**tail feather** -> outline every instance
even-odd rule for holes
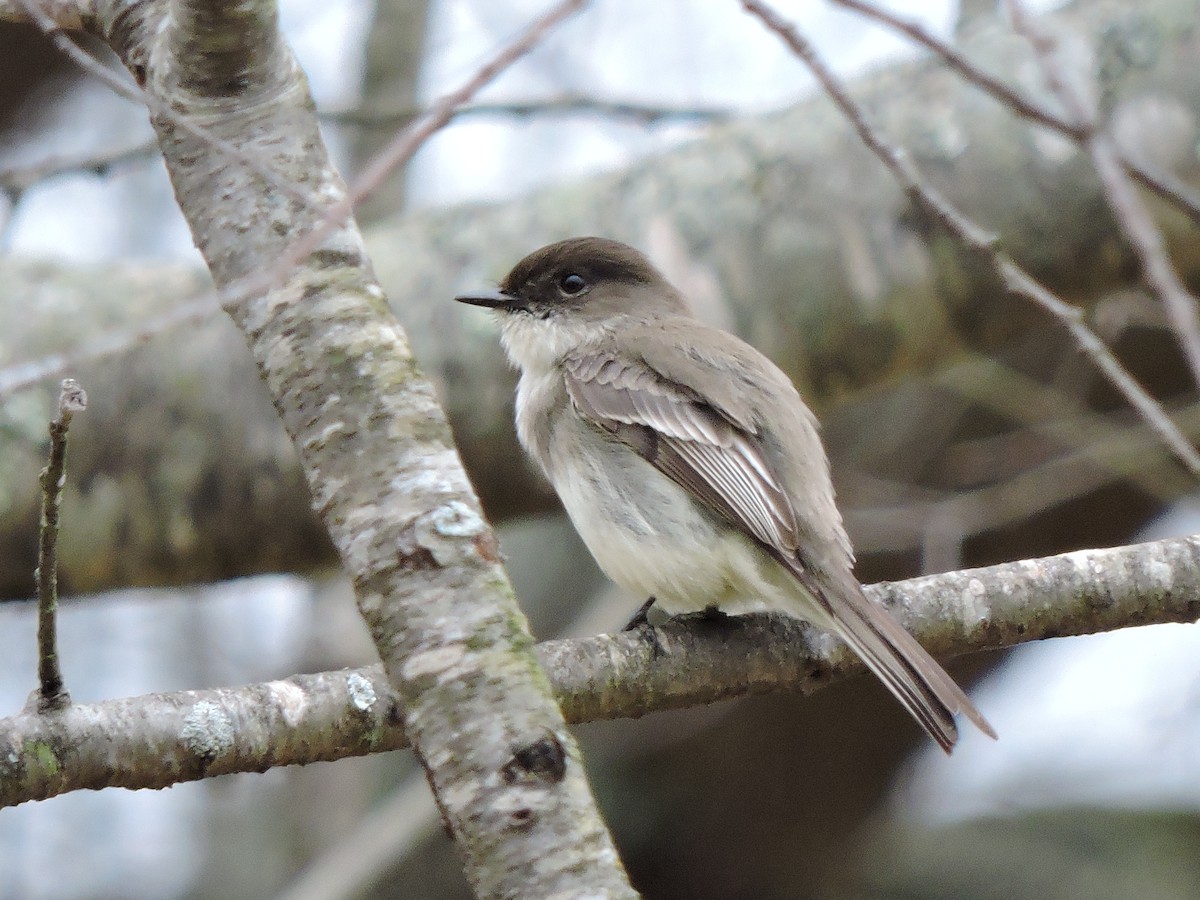
[[[885,609],[871,601],[850,573],[838,583],[836,591],[826,587],[797,560],[784,557],[778,559],[800,582],[826,614],[835,633],[843,639],[945,752],[951,751],[958,737],[954,716],[960,712],[986,735],[995,739],[996,732],[953,679]]]

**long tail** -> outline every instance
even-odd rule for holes
[[[985,734],[995,740],[996,732],[953,679],[883,607],[871,601],[850,572],[833,587],[827,587],[797,560],[778,555],[777,560],[793,574],[827,615],[833,631],[846,642],[945,752],[950,753],[958,737],[954,716],[961,712]]]

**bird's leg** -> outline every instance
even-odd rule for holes
[[[628,621],[622,629],[622,631],[631,631],[641,626],[649,626],[648,616],[648,612],[655,602],[655,597],[651,596],[645,601]]]
[[[650,645],[653,657],[657,659],[665,656],[666,652],[662,645],[658,635],[658,629],[649,621],[648,614],[656,599],[652,596],[646,600],[625,625],[622,630],[627,632],[642,628],[642,634]]]

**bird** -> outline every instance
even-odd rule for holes
[[[455,296],[456,301],[497,311],[501,344],[518,374],[515,422],[519,442],[549,479],[575,528],[608,578],[672,616],[707,610],[733,615],[764,610],[799,618],[839,637],[862,661],[947,754],[958,740],[957,713],[994,739],[996,732],[959,686],[883,606],[870,599],[853,573],[854,553],[836,504],[830,469],[815,418],[788,377],[764,355],[738,337],[695,319],[681,293],[635,248],[605,237],[575,237],[544,246],[521,259],[496,288]]]

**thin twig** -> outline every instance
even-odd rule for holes
[[[454,118],[486,116],[525,118],[548,116],[590,115],[634,120],[640,123],[651,124],[666,121],[695,121],[708,123],[729,121],[737,114],[730,108],[678,107],[639,103],[630,101],[610,101],[584,95],[564,94],[540,100],[513,102],[477,103],[463,106],[455,111]],[[340,109],[322,109],[317,113],[323,121],[367,128],[387,128],[405,125],[425,112],[422,108],[412,107],[371,109],[359,107]]]
[[[996,99],[1018,115],[1079,141],[1084,136],[1081,130],[1036,101],[1028,98],[1002,81],[979,68],[954,47],[941,40],[919,23],[862,0],[831,0],[835,4],[850,9],[868,18],[875,20],[908,37],[914,42],[934,52],[952,70]]]
[[[39,658],[38,666],[39,686],[37,694],[37,708],[43,712],[60,709],[70,704],[70,697],[65,688],[58,657],[56,624],[58,563],[57,554],[62,489],[65,483],[65,460],[67,436],[72,416],[86,408],[88,396],[76,380],[67,378],[62,382],[57,417],[49,423],[49,431],[51,442],[49,460],[40,477],[42,503],[37,570],[35,574],[38,608],[38,624],[37,635]]]
[[[68,369],[126,352],[173,328],[202,321],[218,311],[213,295],[209,294],[194,300],[184,301],[173,309],[149,319],[136,328],[115,330],[99,336],[69,353],[52,354],[0,369],[0,401],[19,391],[40,383],[49,378],[61,376]]]
[[[928,539],[931,519],[940,518],[944,527],[951,513],[964,539],[1029,521],[1032,516],[1128,477],[1129,470],[1137,468],[1143,480],[1169,459],[1158,435],[1144,425],[1080,446],[998,481],[982,486],[937,494],[927,489],[910,499],[868,500],[846,509],[846,521],[859,553],[898,553],[921,547]],[[1179,416],[1190,433],[1200,432],[1200,404],[1181,410]]]
[[[1098,122],[1094,107],[1067,75],[1057,54],[1057,40],[1028,14],[1020,0],[1008,0],[1007,4],[1015,29],[1029,41],[1048,85],[1077,123],[1083,134],[1083,147],[1088,152],[1101,183],[1104,195],[1122,232],[1138,257],[1146,283],[1163,304],[1194,379],[1200,386],[1200,302],[1185,288],[1167,254],[1161,233],[1128,177],[1112,141]]]
[[[931,33],[919,23],[862,0],[831,0],[836,4],[857,12],[907,36],[916,43],[935,53],[948,67],[1022,117],[1055,131],[1082,145],[1087,137],[1084,129],[1024,95],[978,67],[955,48]],[[1127,173],[1145,187],[1175,206],[1200,225],[1200,200],[1189,187],[1166,173],[1158,172],[1119,152],[1118,162]]]
[[[809,68],[828,95],[847,117],[863,142],[884,164],[912,200],[945,227],[970,249],[985,255],[1009,291],[1034,303],[1061,321],[1085,353],[1194,476],[1200,477],[1200,455],[1169,418],[1161,407],[1121,365],[1106,345],[1084,324],[1082,311],[1061,300],[1026,273],[996,246],[996,237],[973,222],[925,182],[906,152],[890,144],[866,118],[866,114],[799,31],[768,5],[757,0],[742,0],[743,7],[776,33]]]
[[[11,195],[19,195],[40,182],[66,174],[81,172],[104,176],[114,167],[142,160],[157,153],[157,144],[152,139],[135,146],[113,150],[100,151],[93,154],[73,156],[50,156],[28,166],[14,166],[0,170],[0,190]]]
[[[418,119],[373,158],[358,177],[348,197],[335,206],[329,215],[341,218],[394,171],[409,160],[415,152],[430,136],[450,122],[456,112],[499,74],[535,48],[554,27],[586,5],[587,0],[565,0],[554,6],[532,23],[522,34],[502,49],[459,88],[440,98]]]

